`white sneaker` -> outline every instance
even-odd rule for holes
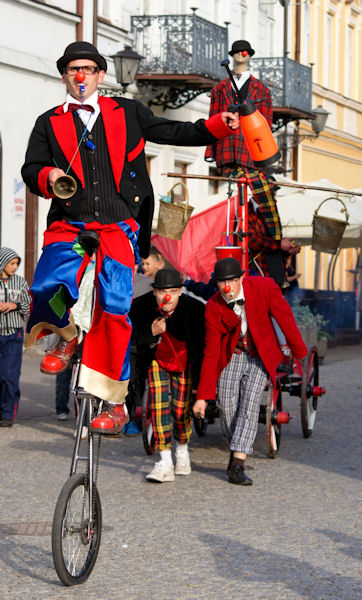
[[[57,420],[61,421],[65,421],[68,420],[68,414],[64,412],[62,412],[57,414]]]
[[[88,435],[88,428],[85,426],[82,427],[81,440],[83,440],[87,439]],[[75,430],[73,436],[75,438],[76,438],[77,432],[77,430]]]
[[[155,465],[151,472],[145,477],[149,481],[159,482],[174,481],[175,479],[174,465],[167,463],[164,461],[158,461]]]
[[[176,455],[176,458],[175,475],[180,475],[185,476],[191,474],[191,467],[189,454],[188,452],[180,456]]]

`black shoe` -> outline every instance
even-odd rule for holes
[[[13,421],[9,419],[2,419],[0,422],[0,427],[11,427],[13,425]]]
[[[227,468],[227,472],[228,474],[231,468],[233,456],[233,451],[230,451],[230,455],[229,462]]]
[[[228,472],[228,481],[233,484],[242,485],[252,485],[253,481],[245,474],[244,467],[238,464],[233,464],[230,468]]]

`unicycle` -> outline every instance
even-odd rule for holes
[[[69,479],[65,483],[58,498],[54,512],[52,528],[52,551],[54,566],[59,577],[63,584],[69,586],[80,584],[87,580],[95,565],[100,545],[102,529],[102,512],[99,494],[97,487],[97,479],[101,442],[101,435],[92,432],[90,425],[93,419],[101,409],[102,401],[86,392],[78,386],[78,380],[81,363],[81,354],[77,353],[73,367],[73,381],[71,391],[75,396],[75,401],[78,408],[78,419]],[[85,231],[77,238],[90,257],[97,248],[98,238],[95,232]],[[85,469],[81,472],[77,472],[78,466],[82,461],[85,465]],[[86,440],[82,443],[85,431],[87,431]]]

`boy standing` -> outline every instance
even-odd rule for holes
[[[148,481],[158,482],[173,481],[176,475],[189,475],[191,471],[188,444],[190,438],[192,417],[190,409],[191,391],[197,386],[203,353],[204,335],[204,304],[182,293],[182,283],[179,273],[173,269],[161,269],[156,274],[152,292],[134,300],[130,315],[133,324],[138,353],[147,373],[151,405],[152,423],[156,447],[160,452],[160,459],[147,477]],[[172,432],[176,441],[176,465],[175,469],[172,459]]]
[[[19,383],[22,359],[24,328],[26,318],[29,313],[31,299],[29,293],[27,284],[24,278],[15,274],[20,262],[20,256],[10,248],[3,247],[0,251],[0,427],[12,427],[17,410],[20,396]]]

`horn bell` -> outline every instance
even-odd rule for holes
[[[72,197],[75,193],[77,189],[77,182],[72,176],[68,175],[64,175],[57,178],[54,182],[52,188],[54,193],[58,198],[63,199],[67,199]]]

